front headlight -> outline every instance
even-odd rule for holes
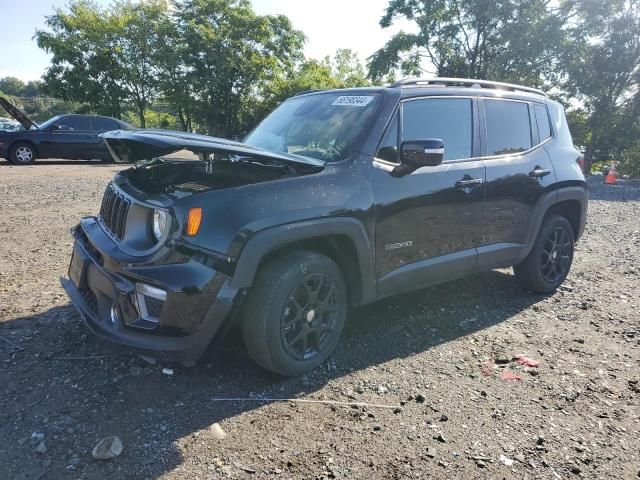
[[[168,234],[170,226],[170,216],[167,211],[155,209],[153,215],[153,225],[152,232],[157,242]]]

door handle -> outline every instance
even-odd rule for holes
[[[551,170],[549,169],[543,169],[537,166],[534,170],[529,172],[529,177],[537,178],[541,178],[551,174]]]
[[[484,179],[480,178],[477,178],[473,179],[465,179],[457,181],[455,185],[457,187],[455,188],[466,189],[464,190],[469,189],[482,185],[484,183]]]

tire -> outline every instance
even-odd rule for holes
[[[558,215],[553,215],[545,219],[540,229],[532,250],[524,261],[514,267],[516,279],[523,288],[536,292],[546,294],[554,292],[565,280],[571,268],[574,252],[574,233],[571,225],[565,217]]]
[[[251,358],[265,369],[284,376],[297,376],[314,369],[326,361],[336,346],[344,326],[347,310],[347,291],[343,275],[334,261],[327,257],[314,252],[298,251],[273,259],[258,272],[242,315],[242,334],[245,346]]]
[[[10,162],[15,165],[26,165],[33,164],[37,157],[35,148],[32,144],[24,142],[20,142],[13,145],[10,149],[8,158]]]

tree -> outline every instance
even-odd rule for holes
[[[151,62],[151,45],[158,40],[153,37],[159,32],[155,25],[164,21],[169,9],[166,0],[147,0],[143,2],[133,2],[129,0],[117,2],[109,9],[104,9],[89,0],[74,0],[69,4],[68,11],[60,9],[53,15],[48,17],[46,23],[50,31],[40,30],[36,32],[36,38],[39,46],[53,55],[52,63],[44,75],[46,91],[57,97],[88,104],[98,112],[120,118],[128,106],[132,105],[136,108],[141,126],[145,125],[144,113],[156,93],[154,66]]]
[[[635,141],[640,135],[639,117],[640,113],[639,83],[640,79],[640,2],[633,0],[611,0],[607,2],[596,2],[592,0],[579,0],[567,6],[567,17],[573,10],[575,18],[571,43],[563,59],[568,71],[563,87],[574,100],[582,104],[586,117],[585,168],[588,172],[594,160],[619,159],[625,156],[625,150],[630,148],[636,151]],[[638,158],[634,154],[625,158]]]
[[[25,83],[21,80],[15,77],[5,77],[0,79],[0,91],[7,95],[17,96],[21,96],[25,88]]]
[[[122,0],[114,5],[109,21],[119,34],[112,38],[112,50],[116,68],[120,73],[120,81],[127,94],[126,98],[135,106],[141,127],[146,127],[145,112],[149,107],[151,101],[157,96],[159,87],[157,79],[159,67],[155,62],[158,58],[154,53],[154,49],[165,41],[165,32],[162,28],[170,20],[167,0],[147,0],[143,2],[134,2],[130,0]]]
[[[185,64],[193,97],[199,100],[194,113],[206,126],[209,133],[224,136],[230,136],[242,131],[246,123],[245,119],[261,94],[262,86],[291,71],[297,61],[301,60],[304,35],[294,29],[286,16],[260,16],[253,11],[248,0],[185,0],[177,4],[177,17],[182,38],[186,46]]]
[[[298,64],[294,70],[282,76],[277,77],[266,86],[261,96],[262,100],[254,110],[253,115],[249,122],[252,126],[286,99],[302,92],[308,91],[362,87],[370,86],[370,81],[366,78],[365,70],[356,53],[349,49],[339,49],[333,57],[327,56],[322,62],[308,59]]]
[[[397,68],[405,75],[419,75],[423,73],[425,63],[431,64],[439,76],[515,81],[532,85],[542,85],[543,79],[552,77],[557,65],[557,53],[563,42],[563,20],[551,9],[552,0],[392,0],[379,24],[384,28],[389,27],[396,18],[403,17],[415,23],[417,28],[417,33],[399,32],[369,59],[369,76],[376,80]]]
[[[60,9],[52,16],[47,17],[46,24],[51,31],[39,30],[35,35],[38,45],[53,56],[51,64],[43,76],[45,92],[55,97],[88,104],[95,111],[120,118],[123,114],[126,93],[116,79],[119,78],[112,52],[112,46],[106,20],[107,13],[91,2],[81,0],[69,3],[68,12]]]
[[[191,131],[194,108],[197,102],[192,93],[191,83],[190,79],[191,75],[187,66],[184,61],[187,55],[188,47],[183,40],[178,24],[174,17],[167,16],[156,24],[157,34],[153,36],[152,49],[152,56],[157,72],[157,84],[162,100],[168,103],[178,120],[180,128],[184,131]]]
[[[332,76],[337,80],[340,88],[347,88],[369,86],[370,82],[367,78],[364,67],[360,61],[357,54],[350,49],[338,49],[332,60],[328,55],[323,62],[331,71]]]

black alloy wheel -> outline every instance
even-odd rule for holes
[[[566,218],[558,214],[550,215],[544,220],[534,244],[528,256],[519,264],[514,266],[514,272],[519,283],[526,289],[540,293],[550,293],[554,291],[563,283],[570,271],[573,259],[574,249],[574,237],[573,228]]]
[[[345,323],[347,308],[347,289],[341,270],[331,258],[315,252],[305,251],[295,251],[274,258],[266,263],[259,271],[250,289],[242,314],[242,334],[247,351],[253,360],[267,370],[286,376],[296,376],[312,370],[327,360],[336,346]]]
[[[338,304],[337,286],[328,276],[320,273],[314,273],[306,277],[294,287],[284,308],[281,321],[281,331],[282,341],[286,351],[295,359],[304,361],[314,357],[320,353],[330,338],[330,334],[334,331],[338,322]]]
[[[564,279],[568,274],[571,264],[573,253],[573,241],[566,229],[560,226],[555,228],[548,234],[541,250],[541,257],[540,261],[541,267],[541,272],[544,279],[551,284],[556,284],[560,279]]]

